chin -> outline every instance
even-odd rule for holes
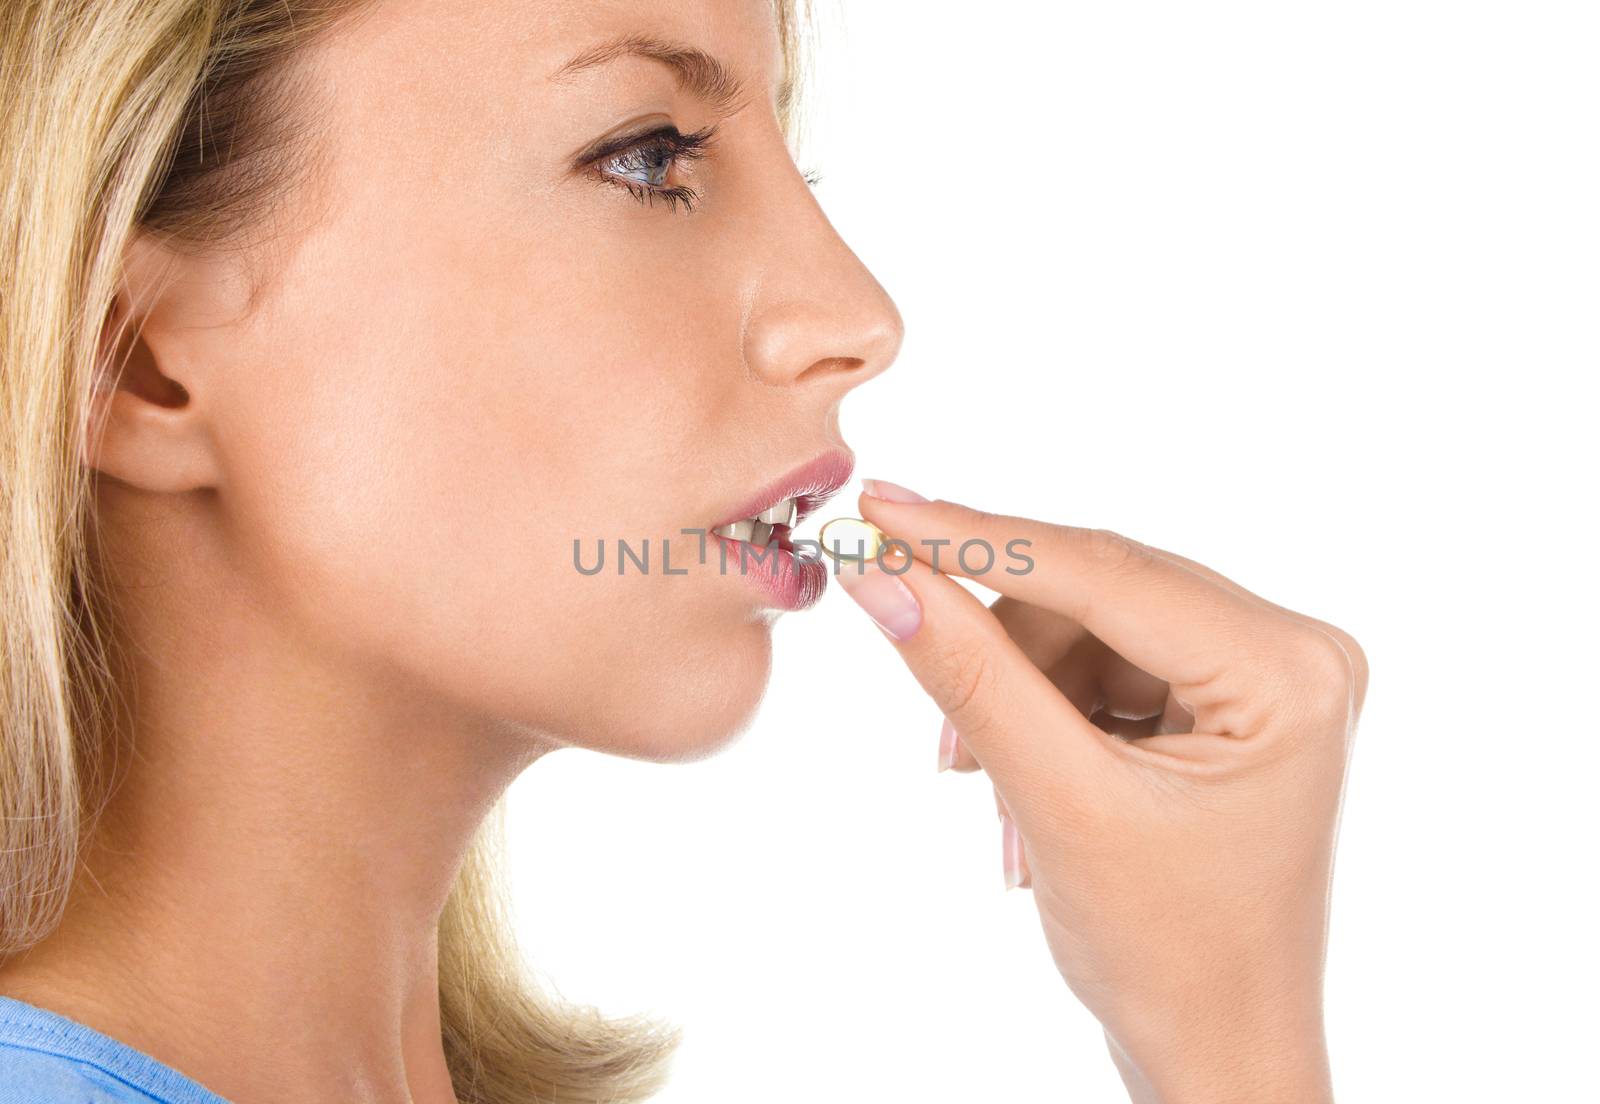
[[[656,762],[689,762],[708,758],[729,746],[747,731],[757,713],[770,678],[773,645],[769,624],[752,624],[747,630],[684,643],[666,662],[654,664],[641,681],[626,679],[613,683],[613,692],[626,683],[632,690],[614,699],[618,704],[613,722],[574,742],[602,751]]]

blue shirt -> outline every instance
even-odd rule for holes
[[[0,1104],[229,1104],[222,1097],[141,1051],[69,1018],[10,997],[0,996]]]

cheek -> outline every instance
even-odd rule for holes
[[[219,429],[230,483],[225,490],[240,556],[272,595],[271,607],[307,644],[500,720],[536,727],[562,740],[650,758],[680,758],[708,751],[743,727],[763,692],[770,661],[769,630],[736,582],[708,573],[582,575],[573,563],[573,541],[638,542],[709,522],[700,514],[721,483],[706,471],[706,445],[732,378],[713,338],[668,316],[623,311],[614,294],[570,292],[542,313],[506,291],[445,301],[414,281],[381,309],[319,316],[313,308],[260,344],[275,351],[272,373],[243,371]]]

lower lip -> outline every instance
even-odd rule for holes
[[[760,550],[749,543],[716,536],[719,556],[713,561],[724,574],[744,576],[775,607],[792,611],[805,609],[818,602],[827,588],[827,565],[818,559],[798,557],[794,552],[773,546]]]

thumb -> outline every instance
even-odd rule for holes
[[[990,778],[1020,825],[1045,823],[1035,817],[1060,817],[1061,803],[1076,794],[1097,792],[1111,763],[1106,734],[1090,723],[1027,657],[987,606],[953,579],[891,545],[879,557],[841,561],[836,568],[839,583],[883,631],[919,683],[956,730],[961,741]]]

